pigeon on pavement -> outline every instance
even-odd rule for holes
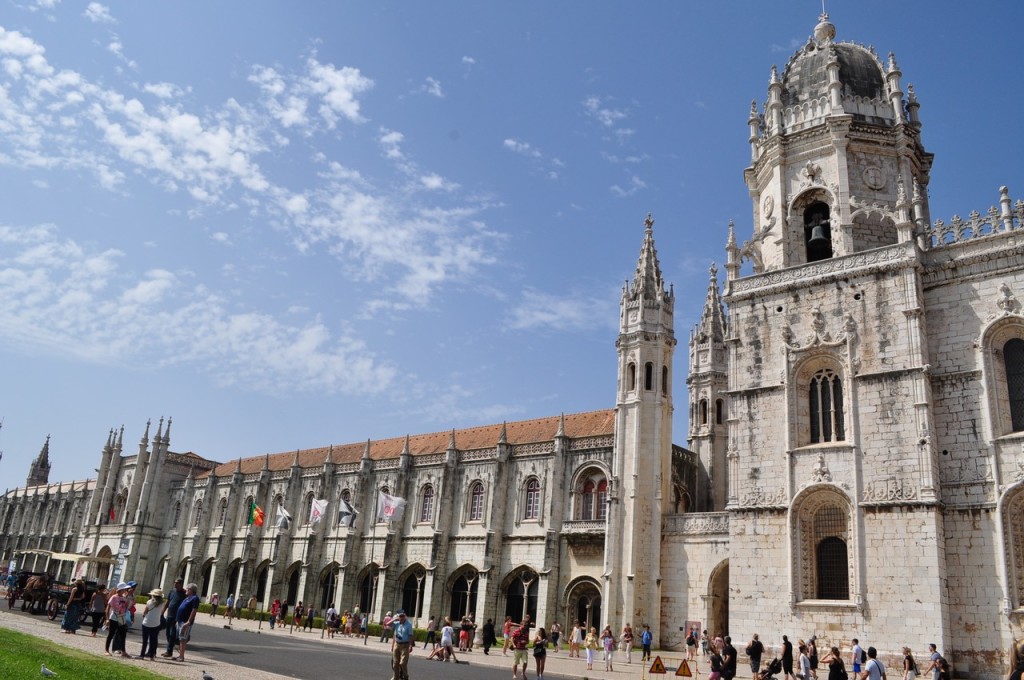
[[[41,675],[45,677],[56,677],[58,674],[49,669],[43,664],[41,667]]]
[[[204,670],[202,672],[202,679],[205,680],[214,680],[213,676],[208,673]]]

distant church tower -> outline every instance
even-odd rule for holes
[[[700,322],[691,333],[689,349],[689,371],[687,379],[690,409],[688,448],[698,456],[698,477],[693,499],[694,507],[685,511],[711,512],[724,510],[727,496],[726,453],[727,449],[726,416],[727,371],[725,338],[726,324],[722,301],[720,296],[717,267],[712,265],[706,298]]]
[[[823,14],[811,37],[790,59],[781,75],[772,67],[764,112],[752,107],[750,118],[751,165],[744,171],[755,219],[751,239],[738,246],[730,233],[724,302],[729,311],[725,342],[728,354],[728,496],[730,551],[771,565],[772,582],[762,580],[766,572],[735,560],[729,567],[729,623],[732,630],[755,631],[768,619],[779,630],[823,631],[834,625],[837,610],[843,612],[843,630],[878,633],[878,613],[895,595],[890,586],[912,571],[914,597],[900,600],[900,621],[933,620],[940,645],[949,624],[944,579],[945,542],[933,421],[929,350],[924,314],[923,253],[930,246],[923,235],[929,221],[926,189],[933,158],[921,144],[917,102],[911,87],[905,100],[900,71],[891,52],[884,63],[869,47],[835,40],[835,28]],[[753,276],[739,276],[742,260],[752,262]],[[885,559],[898,550],[903,568],[895,568]],[[766,588],[783,595],[763,603]]]
[[[49,452],[49,444],[50,436],[48,435],[44,444],[39,454],[31,465],[27,479],[26,486],[46,485],[48,482],[48,478],[51,465],[48,458]]]
[[[612,622],[648,622],[657,640],[660,615],[661,518],[671,502],[672,402],[673,357],[676,340],[674,334],[674,292],[665,288],[653,238],[653,219],[649,214],[645,221],[645,234],[633,281],[623,287],[620,305],[620,332],[616,343],[618,358],[617,406],[612,477],[605,548],[604,620]]]

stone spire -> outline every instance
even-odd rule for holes
[[[507,429],[506,422],[503,421],[498,441],[499,444],[508,444]]]
[[[172,421],[172,417],[168,417],[167,422],[167,426],[165,432],[164,431],[163,443],[165,447],[169,445],[170,439],[170,434]]]
[[[654,219],[649,212],[644,222],[645,226],[645,235],[632,284],[629,288],[628,293],[629,299],[634,301],[639,299],[658,300],[671,299],[671,295],[666,292],[654,242],[653,231]]]
[[[26,484],[28,486],[44,485],[48,483],[48,478],[51,465],[48,458],[49,454],[49,447],[50,435],[47,435],[45,442],[39,454],[30,467],[29,473]]]
[[[562,438],[566,437],[565,428],[565,419],[564,412],[560,413],[560,417],[557,430],[554,436],[556,438]]]
[[[709,282],[704,306],[698,328],[698,342],[714,341],[719,342],[725,340],[726,330],[726,321],[718,283],[718,272],[716,264],[712,263],[709,269]]]

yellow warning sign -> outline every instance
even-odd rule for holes
[[[656,656],[649,670],[649,673],[654,674],[666,674],[666,669],[660,657],[661,656]]]
[[[692,677],[691,671],[687,661],[683,660],[680,664],[675,674],[676,676],[681,677]]]

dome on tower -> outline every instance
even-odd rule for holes
[[[877,102],[885,106],[888,93],[884,66],[872,49],[851,42],[834,42],[835,26],[828,21],[827,15],[823,15],[814,30],[814,36],[789,59],[781,78],[782,87],[781,99],[784,107],[791,108],[828,100],[829,94],[829,80],[828,65],[834,61],[838,66],[838,75],[843,101],[856,100],[863,102]],[[867,113],[855,107],[846,111],[861,119],[878,119],[877,111],[872,111],[875,115],[857,115]],[[890,122],[893,116],[882,116]]]

